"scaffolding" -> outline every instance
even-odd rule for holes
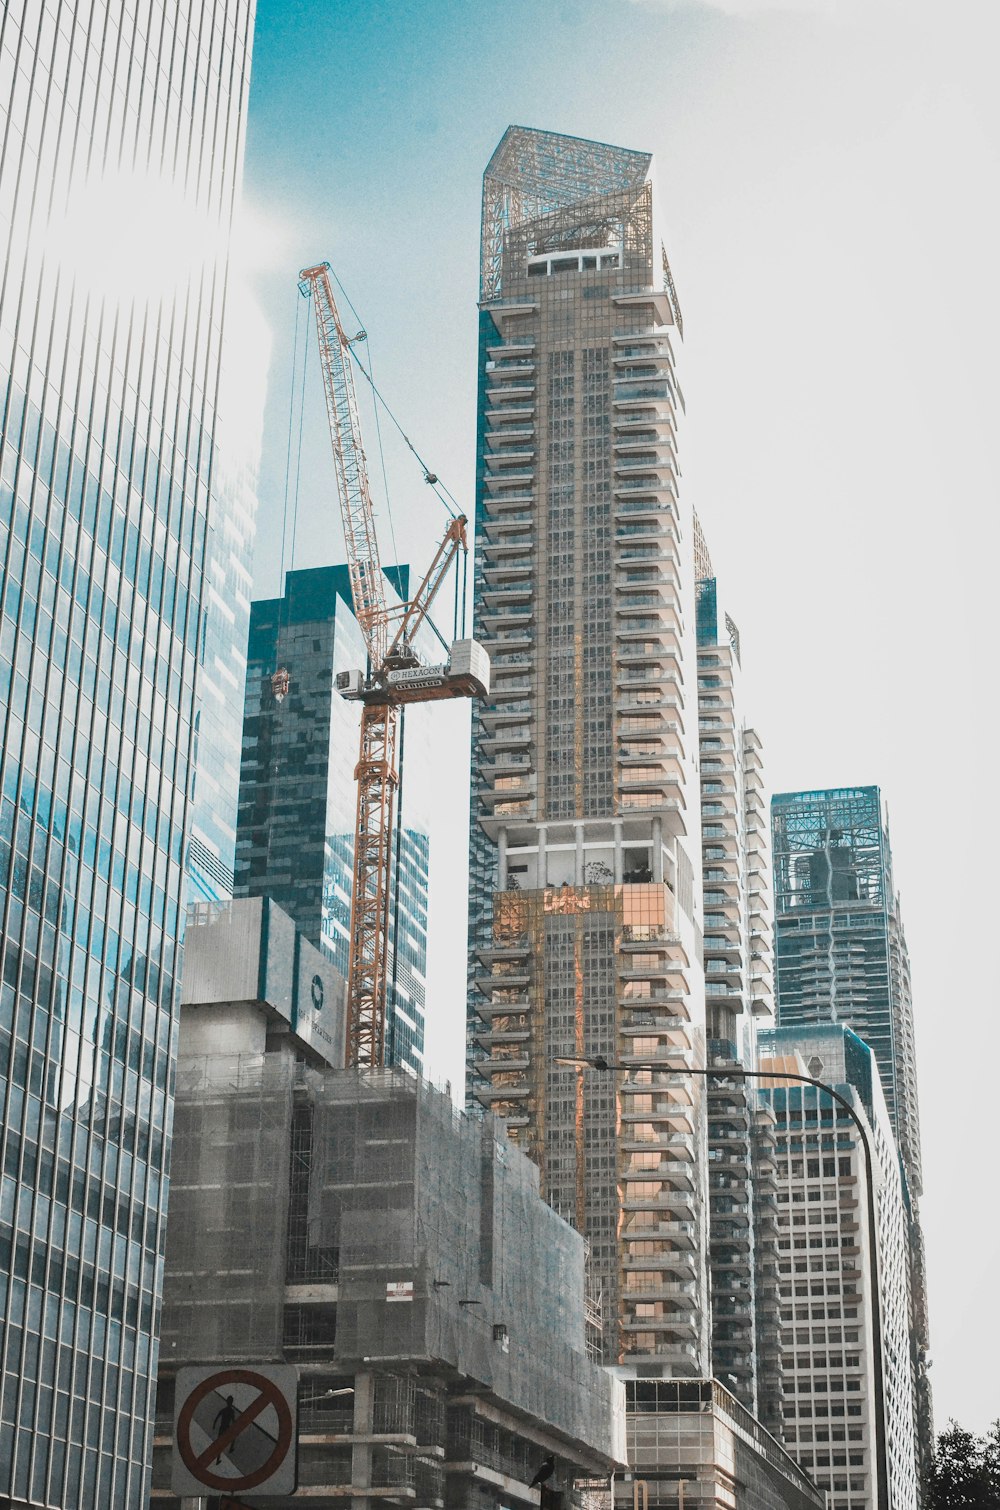
[[[361,1498],[442,1510],[446,1503],[495,1510],[510,1497],[532,1503],[528,1486],[545,1452],[556,1452],[569,1508],[575,1475],[604,1476],[622,1455],[621,1387],[591,1361],[586,1341],[584,1243],[540,1198],[537,1168],[507,1142],[494,1119],[472,1120],[454,1108],[449,1097],[394,1070],[315,1071],[278,1052],[181,1062],[175,1113],[175,1176],[167,1257],[154,1484],[168,1482],[176,1367],[186,1364],[282,1361],[298,1365],[303,1382],[299,1471],[301,1489],[336,1495],[352,1484]],[[508,1488],[481,1486],[482,1470],[500,1474]]]
[[[293,1084],[284,1064],[269,1056],[246,1056],[183,1066],[178,1076],[171,1168],[170,1210],[165,1257],[164,1301],[161,1348],[175,1362],[281,1358],[285,1273],[285,1226],[289,1185],[280,1173],[288,1168]]]

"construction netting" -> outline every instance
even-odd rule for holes
[[[612,1453],[611,1381],[588,1360],[584,1334],[584,1246],[580,1237],[539,1198],[537,1169],[509,1144],[493,1120],[475,1121],[456,1111],[447,1097],[400,1074],[351,1072],[316,1077],[310,1222],[317,1244],[340,1255],[336,1353],[345,1364],[362,1360],[422,1359],[441,1361],[537,1418]]]
[[[278,1056],[257,1055],[199,1062],[183,1061],[178,1072],[172,1151],[160,1359],[169,1364],[214,1360],[281,1358],[293,1068]]]

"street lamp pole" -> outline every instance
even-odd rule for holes
[[[870,1260],[870,1306],[875,1396],[876,1475],[877,1483],[876,1510],[890,1510],[886,1433],[884,1365],[881,1317],[880,1272],[875,1194],[875,1169],[873,1151],[866,1126],[849,1101],[832,1086],[816,1079],[784,1070],[758,1071],[735,1066],[719,1066],[702,1069],[667,1065],[653,1062],[626,1064],[612,1062],[600,1055],[588,1057],[555,1057],[554,1064],[580,1070],[588,1068],[606,1072],[635,1070],[656,1071],[714,1079],[790,1081],[813,1087],[825,1093],[847,1113],[856,1128],[865,1153],[868,1239]]]

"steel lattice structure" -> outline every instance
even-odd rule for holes
[[[594,237],[586,244],[603,244],[611,227],[626,227],[636,213],[648,222],[651,204],[648,180],[652,161],[651,154],[513,125],[505,133],[484,174],[482,225],[481,300],[491,300],[500,296],[505,242],[509,250],[511,233],[519,230],[518,240],[549,246],[583,244],[578,235],[589,233]]]
[[[337,487],[346,543],[354,611],[369,653],[369,673],[353,694],[362,700],[360,750],[355,775],[357,791],[347,1009],[347,1052],[350,1065],[374,1068],[385,1063],[386,986],[394,810],[399,778],[396,757],[399,707],[407,703],[484,694],[484,684],[472,657],[407,682],[393,681],[393,672],[420,666],[411,642],[423,624],[449,568],[466,554],[466,516],[458,515],[450,521],[430,567],[412,601],[392,615],[387,605],[349,351],[350,340],[345,334],[333,294],[327,263],[302,270],[299,290],[312,296]],[[390,641],[390,617],[399,619]]]

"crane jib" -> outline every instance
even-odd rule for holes
[[[488,653],[473,640],[456,640],[445,665],[421,666],[412,647],[451,564],[467,558],[466,517],[453,518],[412,601],[405,605],[390,644],[385,580],[381,564],[349,348],[334,297],[327,263],[300,272],[300,289],[312,295],[338,499],[342,518],[355,616],[365,641],[370,664],[367,676],[359,672],[337,673],[336,684],[342,695],[362,702],[360,749],[356,772],[357,794],[348,986],[348,1064],[377,1067],[385,1063],[387,965],[391,950],[390,915],[395,791],[398,783],[396,748],[399,704],[458,696],[485,697],[489,694],[490,670]]]

